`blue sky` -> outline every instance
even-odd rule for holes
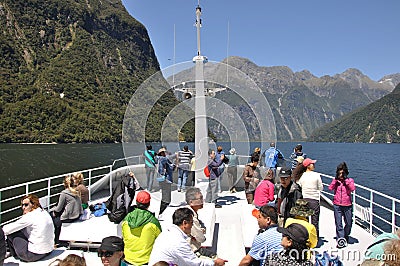
[[[228,56],[240,56],[249,59],[260,66],[288,66],[294,71],[308,70],[316,76],[339,74],[349,68],[357,68],[372,79],[377,80],[388,74],[400,73],[400,23],[399,16],[400,0],[337,0],[333,1],[313,0],[300,1],[296,0],[250,0],[246,1],[220,0],[200,0],[202,10],[201,51],[212,61],[220,61]],[[175,26],[175,63],[191,61],[197,50],[195,20],[195,9],[199,0],[122,0],[129,13],[146,27],[161,67],[165,68],[173,64],[174,52],[174,24]],[[229,46],[228,43],[228,24],[229,26]]]

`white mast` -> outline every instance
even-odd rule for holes
[[[207,57],[201,55],[201,51],[200,47],[201,42],[200,39],[201,17],[201,9],[198,1],[198,5],[196,8],[196,18],[197,40],[197,55],[192,59],[195,64],[195,86],[196,90],[195,103],[195,152],[196,170],[195,174],[196,180],[196,186],[199,179],[204,179],[205,177],[203,170],[207,163],[208,157],[208,150],[209,146],[208,135],[208,130],[206,116],[206,112],[204,86],[204,65],[207,61]]]

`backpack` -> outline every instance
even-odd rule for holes
[[[337,255],[336,256],[332,256],[326,251],[324,251],[323,254],[317,254],[315,258],[315,266],[343,266],[343,263],[342,263]]]
[[[210,170],[208,164],[204,169],[204,173],[207,178],[211,177],[210,176]]]

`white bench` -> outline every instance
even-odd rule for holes
[[[250,248],[252,245],[254,239],[258,232],[259,228],[257,220],[253,215],[252,217],[252,212],[255,208],[254,205],[248,204],[243,204],[241,208],[241,222],[243,241],[245,248]]]

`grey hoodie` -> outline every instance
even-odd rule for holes
[[[81,199],[78,194],[76,194],[72,193],[69,189],[65,189],[60,194],[57,206],[56,206],[50,210],[58,213],[62,212],[60,218],[61,220],[74,219],[78,218],[83,212]]]

